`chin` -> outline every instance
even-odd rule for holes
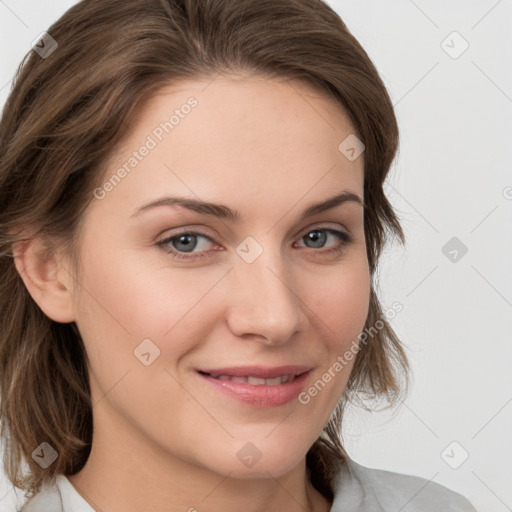
[[[223,474],[230,474],[230,477],[240,479],[246,479],[267,478],[271,477],[278,478],[287,474],[291,471],[305,459],[297,455],[301,450],[295,450],[291,446],[286,447],[286,451],[282,450],[269,450],[266,455],[264,450],[260,451],[253,445],[248,443],[241,448],[235,451],[235,456],[226,458],[226,453],[221,454],[221,459],[215,468],[216,472]],[[209,461],[211,466],[213,461]]]

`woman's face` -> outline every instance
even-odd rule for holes
[[[339,361],[361,333],[368,312],[370,283],[364,232],[362,204],[352,197],[303,214],[310,208],[346,192],[363,199],[363,155],[357,157],[341,143],[355,131],[337,103],[298,82],[228,77],[183,83],[161,91],[144,107],[121,147],[111,159],[104,180],[84,218],[81,233],[81,284],[73,290],[76,321],[89,356],[95,443],[106,443],[133,460],[152,455],[168,462],[179,461],[231,476],[283,475],[301,461],[326,424],[348,380],[355,359]],[[187,199],[190,207],[166,201],[170,197]],[[280,376],[296,375],[292,381],[283,383]],[[145,206],[160,200],[160,206]]]

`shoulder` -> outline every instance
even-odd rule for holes
[[[22,507],[19,512],[63,512],[62,498],[57,485],[55,482],[50,484],[48,483],[43,485],[39,491],[26,503]]]
[[[365,467],[349,459],[342,467],[334,482],[335,500],[333,504],[332,512],[337,512],[338,509],[333,506],[337,504],[336,497],[338,496],[340,506],[347,496],[351,504],[350,512],[364,511],[369,512],[394,512],[398,509],[407,512],[477,512],[466,497],[440,484],[421,477],[384,470]],[[339,510],[345,510],[344,507],[338,506]]]

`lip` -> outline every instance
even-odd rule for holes
[[[311,366],[301,365],[286,365],[282,366],[271,367],[257,366],[245,366],[210,369],[205,369],[201,368],[197,371],[218,375],[236,376],[240,377],[245,376],[253,376],[268,379],[274,378],[283,375],[298,375],[311,369]]]
[[[197,374],[210,385],[229,396],[243,403],[258,407],[274,407],[281,406],[295,399],[301,391],[311,372],[311,367],[302,365],[286,365],[288,366],[271,367],[253,366],[195,370]],[[209,373],[217,375],[239,376],[251,376],[269,379],[284,375],[296,375],[293,381],[273,386],[267,385],[254,385],[247,383],[216,379],[204,373]]]

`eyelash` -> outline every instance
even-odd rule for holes
[[[206,251],[195,253],[195,256],[190,256],[189,253],[181,253],[166,245],[184,235],[193,235],[206,238],[212,242],[214,242],[210,237],[202,233],[194,231],[183,231],[183,232],[175,234],[157,242],[156,245],[174,258],[192,261],[210,256]],[[335,247],[321,252],[328,253],[342,253],[347,245],[351,244],[353,240],[352,236],[345,232],[329,228],[318,228],[308,231],[301,239],[310,233],[316,231],[322,231],[334,235],[342,241]]]

